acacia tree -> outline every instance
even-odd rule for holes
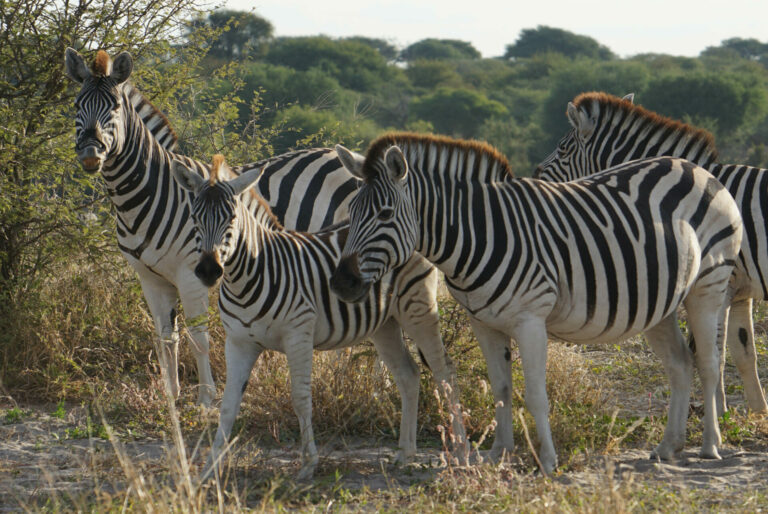
[[[98,223],[85,222],[84,218],[107,208],[101,201],[101,181],[81,171],[74,158],[72,99],[77,90],[63,74],[63,57],[66,46],[72,46],[87,54],[90,49],[103,48],[111,53],[128,48],[139,62],[150,55],[171,59],[173,55],[172,43],[176,40],[179,26],[196,11],[196,0],[121,0],[62,2],[58,0],[0,0],[0,120],[0,229],[0,319],[51,270],[52,264],[76,249],[100,249],[110,240],[102,237],[105,232],[111,236],[112,228],[107,231]]]

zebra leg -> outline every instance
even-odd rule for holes
[[[427,291],[420,287],[412,287],[407,294],[398,299],[398,321],[420,351],[432,373],[439,391],[446,394],[449,405],[448,411],[451,417],[452,440],[451,445],[453,455],[463,465],[468,463],[469,447],[460,406],[460,398],[455,367],[444,346],[440,335],[439,316],[436,298],[436,292],[438,284],[438,276],[436,272],[423,281]]]
[[[495,431],[496,435],[490,453],[490,459],[499,460],[505,452],[512,452],[514,448],[514,441],[512,419],[512,403],[511,362],[508,358],[511,339],[508,335],[486,326],[479,320],[470,315],[470,320],[473,330],[486,361],[496,408],[495,417],[497,423]]]
[[[537,434],[540,445],[539,456],[543,473],[550,474],[557,467],[557,457],[552,438],[548,415],[549,409],[546,386],[547,333],[544,320],[534,318],[529,318],[519,323],[515,330],[514,337],[518,343],[525,381],[525,396],[526,406],[533,416],[536,423]]]
[[[161,365],[165,372],[166,384],[170,393],[173,398],[178,398],[180,388],[178,376],[178,351],[179,339],[176,321],[177,292],[173,284],[150,272],[139,269],[137,270],[142,290],[153,318],[159,338],[159,344],[157,348],[158,357]]]
[[[259,346],[249,341],[235,341],[227,337],[225,344],[225,355],[227,372],[225,389],[220,410],[219,423],[209,457],[204,472],[203,479],[208,478],[214,471],[218,476],[221,466],[220,459],[224,448],[229,438],[235,420],[239,412],[243,393],[248,383],[252,368],[262,351]]]
[[[725,301],[725,291],[719,288],[717,281],[704,284],[697,283],[684,302],[687,312],[689,325],[695,339],[695,358],[702,384],[702,392],[704,408],[703,435],[700,457],[719,459],[718,447],[721,441],[716,409],[716,392],[720,376],[719,369],[719,356],[718,349],[727,329],[728,307]],[[711,280],[716,279],[719,270],[716,269],[705,277]]]
[[[394,377],[396,384],[401,396],[401,418],[399,444],[399,450],[396,455],[395,464],[405,464],[415,455],[416,449],[417,417],[418,412],[419,378],[419,370],[404,343],[400,326],[395,320],[391,318],[371,337],[379,356]]]
[[[646,339],[651,347],[662,362],[670,382],[671,394],[668,412],[668,420],[662,441],[652,452],[651,457],[666,460],[673,459],[684,447],[691,386],[693,374],[693,358],[679,328],[676,314],[672,314],[645,332]]]
[[[210,347],[208,333],[208,289],[202,286],[192,287],[187,283],[178,289],[187,320],[187,328],[192,339],[192,351],[196,359],[198,375],[198,404],[206,407],[210,406],[216,394],[215,383],[212,376],[209,355]],[[197,279],[193,284],[197,285]]]
[[[291,380],[291,393],[294,410],[299,420],[301,440],[302,466],[297,476],[298,480],[310,479],[313,475],[319,459],[317,450],[315,445],[311,418],[312,414],[311,383],[311,376],[313,356],[313,349],[311,331],[307,334],[302,333],[300,337],[294,337],[285,341],[284,348],[288,363]]]
[[[728,348],[744,384],[744,392],[749,409],[755,412],[762,413],[768,412],[768,406],[758,376],[752,312],[753,300],[749,299],[732,302],[728,319]]]

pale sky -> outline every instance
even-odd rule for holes
[[[514,42],[522,29],[548,25],[591,37],[622,57],[649,52],[676,55],[695,56],[708,46],[714,46],[731,37],[755,38],[768,43],[768,0],[637,0],[633,2],[584,0],[473,0],[460,2],[452,0],[378,0],[373,2],[344,0],[224,0],[229,9],[252,10],[273,24],[276,36],[324,35],[335,37],[359,35],[385,39],[401,48],[424,38],[458,39],[471,42],[486,58],[503,55],[506,45]]]

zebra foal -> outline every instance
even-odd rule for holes
[[[410,134],[391,134],[372,143],[363,162],[337,146],[342,163],[364,182],[350,205],[350,228],[338,269],[331,280],[331,288],[343,299],[354,300],[378,281],[383,274],[418,252],[444,272],[450,292],[467,311],[488,366],[499,422],[491,456],[513,449],[511,397],[510,337],[517,341],[524,371],[526,404],[536,422],[543,472],[550,472],[558,463],[549,426],[545,373],[548,335],[576,343],[611,343],[645,331],[651,346],[663,362],[671,384],[669,420],[662,440],[653,453],[663,459],[671,458],[684,447],[693,360],[677,324],[676,309],[682,303],[688,308],[690,328],[696,339],[696,357],[703,384],[705,414],[701,455],[717,459],[720,435],[715,412],[715,392],[718,374],[718,343],[727,322],[726,292],[741,240],[742,225],[737,206],[725,189],[708,172],[681,159],[659,158],[626,164],[586,179],[563,184],[513,178],[506,159],[486,144]]]
[[[174,153],[176,137],[165,116],[147,101],[129,81],[133,68],[133,58],[125,51],[112,60],[106,52],[99,50],[90,68],[75,50],[68,48],[65,55],[65,73],[81,86],[75,101],[75,151],[84,171],[101,174],[110,200],[115,207],[117,240],[120,251],[137,274],[160,340],[159,356],[173,396],[179,395],[177,305],[179,298],[188,319],[208,319],[208,290],[195,278],[193,270],[197,262],[194,225],[190,217],[189,195],[173,180],[170,168],[173,159],[182,160],[203,175],[208,175],[208,165]],[[264,176],[259,183],[260,192],[286,227],[298,230],[315,230],[345,218],[349,201],[357,183],[342,167],[332,149],[314,149],[295,152],[235,168],[237,172],[265,168]],[[198,402],[209,406],[215,395],[215,386],[210,368],[207,323],[189,327],[199,378]]]
[[[573,128],[562,138],[557,147],[537,168],[536,177],[550,181],[565,181],[587,176],[630,160],[664,155],[684,158],[705,168],[723,184],[736,201],[744,221],[744,235],[731,286],[728,331],[725,341],[744,384],[744,392],[748,407],[755,412],[768,412],[768,406],[758,377],[752,313],[753,299],[768,300],[768,170],[744,165],[720,164],[712,135],[705,131],[667,118],[633,104],[633,94],[620,98],[603,93],[592,92],[580,95],[567,105],[567,117]],[[724,350],[721,354],[721,376],[718,391],[718,415],[726,410],[726,402],[723,376],[725,356]]]
[[[370,336],[380,357],[394,376],[402,401],[399,449],[396,461],[405,461],[415,453],[419,383],[418,368],[403,342],[401,327],[411,336],[439,382],[447,381],[451,405],[456,405],[457,392],[453,366],[441,342],[436,300],[437,272],[428,262],[417,256],[383,277],[382,281],[364,295],[361,304],[350,305],[339,300],[328,290],[328,280],[338,261],[347,232],[346,224],[314,234],[287,231],[281,227],[264,201],[254,192],[247,191],[259,178],[260,170],[254,169],[234,178],[221,155],[213,157],[210,179],[204,178],[179,161],[174,162],[173,173],[179,184],[194,195],[191,212],[197,228],[198,249],[202,253],[194,274],[209,288],[222,276],[219,304],[222,322],[225,327],[227,376],[219,423],[206,473],[212,471],[230,434],[254,363],[265,348],[286,353],[290,372],[292,401],[301,429],[302,467],[298,478],[311,478],[318,459],[311,423],[311,375],[313,350],[328,350],[351,346]],[[465,439],[461,416],[454,416],[453,429],[461,448]]]

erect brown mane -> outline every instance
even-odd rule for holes
[[[403,144],[418,145],[428,147],[433,145],[439,147],[456,147],[467,153],[474,153],[486,156],[489,162],[495,161],[499,163],[501,171],[511,177],[515,177],[506,157],[501,152],[491,145],[483,141],[459,139],[443,136],[405,132],[394,132],[383,135],[371,143],[367,152],[362,171],[366,180],[373,178],[377,173],[374,164],[377,159],[383,158],[384,153],[390,146]]]
[[[97,76],[108,76],[110,72],[111,62],[110,57],[107,52],[103,50],[99,50],[96,55],[92,64],[91,69],[92,73]]]
[[[212,159],[209,181],[210,186],[214,186],[216,182],[223,180],[231,180],[237,177],[237,176],[226,163],[225,158],[222,154],[215,154]],[[259,203],[261,208],[266,212],[268,218],[276,229],[282,230],[283,226],[273,212],[271,208],[264,198],[258,193],[255,186],[249,188],[247,192],[251,198]]]
[[[711,155],[713,160],[717,161],[717,152],[713,136],[710,132],[656,113],[622,98],[602,92],[587,92],[579,95],[573,100],[573,104],[578,108],[584,107],[588,112],[594,103],[601,104],[603,111],[607,108],[615,111],[619,110],[644,119],[658,126],[664,126],[674,131],[688,135],[691,139],[703,142]]]
[[[220,177],[219,177],[222,166],[226,166],[225,157],[221,154],[215,154],[212,158],[212,162],[210,172],[209,181],[209,185],[213,186],[216,182],[220,181]]]

